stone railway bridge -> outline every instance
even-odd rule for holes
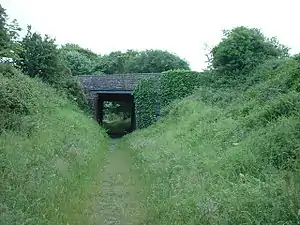
[[[143,74],[124,74],[102,75],[96,75],[78,76],[77,78],[87,93],[89,102],[93,109],[94,114],[94,118],[98,121],[99,125],[103,123],[104,107],[104,101],[120,101],[124,102],[131,103],[132,107],[131,120],[132,131],[136,128],[135,107],[133,93],[134,88],[135,88],[140,80],[151,77],[154,78],[160,74],[154,73],[145,73]]]

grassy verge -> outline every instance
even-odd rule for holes
[[[99,173],[103,167],[105,155],[107,148],[107,139],[104,129],[100,128],[95,122],[63,97],[59,96],[55,90],[37,81],[16,72],[10,77],[4,72],[0,75],[1,87],[0,96],[1,113],[0,122],[1,126],[0,143],[1,185],[1,224],[86,224],[88,217],[83,213],[87,203],[90,199],[90,194],[99,184]]]
[[[140,172],[140,179],[144,185],[147,195],[146,207],[147,211],[147,218],[145,224],[283,224],[300,224],[300,192],[300,123],[299,64],[292,60],[278,61],[276,68],[267,63],[257,70],[253,77],[258,80],[255,84],[244,90],[237,93],[229,89],[224,92],[216,89],[209,93],[203,89],[182,101],[176,102],[168,108],[170,114],[159,123],[125,138],[126,143],[135,154],[136,167]]]

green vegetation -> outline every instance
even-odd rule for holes
[[[145,207],[148,213],[143,224],[299,224],[300,194],[300,79],[300,63],[298,56],[288,57],[285,53],[269,56],[264,56],[265,60],[254,66],[256,61],[262,57],[261,48],[257,48],[249,55],[249,51],[242,51],[241,60],[254,60],[251,69],[247,68],[247,73],[243,74],[245,63],[233,69],[227,62],[222,74],[217,67],[199,74],[199,89],[183,100],[178,99],[167,104],[166,116],[159,122],[124,139],[125,146],[135,152],[136,168],[141,180],[145,183],[144,188],[146,194]],[[239,35],[241,30],[252,33],[253,29],[239,28],[231,31],[218,46],[235,51],[229,47],[236,43],[231,38]],[[170,93],[175,93],[179,85],[170,85]],[[220,62],[223,56],[217,54],[213,60]],[[274,46],[266,52],[275,52],[278,46]],[[250,40],[255,41],[251,36],[242,39],[246,42]],[[177,95],[165,95],[175,99]],[[246,47],[242,43],[241,48]]]
[[[101,184],[100,193],[97,194],[91,203],[88,210],[90,213],[90,220],[87,224],[103,225],[112,224],[143,224],[144,219],[147,215],[147,209],[144,207],[143,200],[146,196],[144,196],[142,191],[143,185],[138,178],[138,176],[133,169],[135,162],[131,151],[126,151],[126,146],[123,146],[123,143],[116,139],[110,139],[110,150],[108,153],[107,163],[104,169],[103,174],[101,177]]]
[[[268,38],[263,35],[259,29],[254,28],[250,29],[245,27],[238,27],[231,30],[225,30],[223,34],[224,36],[222,40],[218,45],[214,47],[210,53],[210,58],[211,68],[222,78],[222,82],[228,85],[235,86],[244,81],[246,76],[251,75],[251,71],[257,67],[260,64],[269,59],[276,58],[282,58],[288,56],[288,48],[278,43],[277,38]]]
[[[161,106],[165,107],[166,106],[174,100],[183,98],[193,93],[196,87],[200,86],[200,81],[201,75],[200,73],[186,70],[171,70],[173,71],[169,71],[162,73],[162,74],[159,78],[159,99]]]
[[[98,55],[87,49],[81,48],[80,46],[73,44],[67,44],[62,46],[59,50],[62,61],[71,72],[74,76],[82,75],[95,74],[99,74],[99,72],[97,72],[95,68],[98,62]]]
[[[87,104],[86,97],[78,82],[74,78],[70,72],[69,68],[64,65],[63,60],[61,60],[60,54],[54,39],[52,39],[48,36],[43,37],[39,34],[35,32],[33,33],[31,32],[31,28],[32,27],[28,26],[27,34],[20,42],[22,49],[19,53],[19,60],[16,60],[16,64],[21,68],[24,73],[29,76],[38,78],[42,81],[49,84],[58,89],[67,95],[71,101],[75,102],[81,109],[87,110],[88,108]]]
[[[157,91],[156,87],[158,87],[157,82],[158,81],[152,78],[148,78],[146,79],[141,80],[139,84],[134,91],[133,95],[134,95],[135,106],[136,116],[136,124],[138,128],[145,128],[157,121],[156,116],[157,97],[158,97]]]
[[[176,55],[170,53],[166,51],[156,50],[145,50],[147,51],[142,51],[137,53],[134,57],[130,57],[126,62],[124,66],[124,69],[126,73],[158,73],[170,70],[181,69],[185,70],[189,70],[189,66],[187,62]]]
[[[61,63],[55,42],[47,36],[43,38],[38,33],[31,33],[30,28],[25,38],[17,41],[17,35],[13,32],[18,29],[8,24],[4,8],[0,7],[1,32],[0,37],[0,133],[0,151],[1,183],[0,224],[87,224],[89,217],[84,212],[92,197],[92,193],[98,191],[100,173],[104,165],[105,154],[108,149],[107,136],[104,129],[99,127],[95,121],[79,108],[80,104],[77,97],[82,97],[82,104],[86,99],[80,87],[70,76]]]
[[[1,61],[5,61],[8,59],[18,60],[19,59],[18,54],[22,49],[22,48],[18,42],[19,34],[20,29],[16,20],[14,20],[10,22],[8,21],[8,17],[6,13],[6,10],[0,4],[0,53]],[[6,59],[2,58],[5,57]]]
[[[159,113],[163,113],[167,112],[167,107],[169,103],[177,99],[180,99],[192,94],[196,87],[200,86],[201,79],[201,75],[200,73],[187,70],[170,70],[163,73],[158,76],[151,78],[141,80],[137,87],[135,88],[134,93],[136,112],[137,128],[145,128],[156,122]],[[162,112],[158,112],[162,110]]]
[[[112,121],[103,121],[103,126],[106,130],[107,129],[108,134],[115,135],[123,135],[128,133],[132,131],[131,128],[131,119],[129,118],[124,120],[119,118],[118,120]]]
[[[184,69],[188,70],[189,66],[187,62],[176,55],[166,51],[158,50],[153,50],[137,51],[129,50],[125,52],[116,51],[118,52],[112,52],[109,54],[101,56],[100,55],[98,63],[96,66],[96,70],[108,74],[136,73],[158,73],[173,69]]]
[[[259,30],[240,27],[224,32],[224,39],[210,51],[210,65],[207,70],[201,73],[190,71],[187,64],[176,56],[167,52],[154,50],[117,52],[101,56],[71,43],[58,49],[53,39],[28,30],[27,35],[21,40],[18,35],[19,28],[16,22],[8,23],[4,8],[0,7],[0,110],[1,224],[156,224],[168,225],[205,224],[300,224],[300,55],[290,56],[286,47],[279,44],[276,39],[265,37]],[[121,73],[126,72],[162,72],[161,76],[142,80],[134,92],[138,128],[146,128],[127,136],[117,144],[112,140],[109,144],[106,133],[87,113],[84,93],[71,76],[83,73]],[[110,107],[120,119],[120,109],[128,108],[123,114],[123,121],[103,124],[111,130],[123,131],[128,129],[129,106],[116,103]],[[157,122],[157,107],[162,107],[162,118]]]
[[[2,66],[0,74],[0,146],[1,180],[1,224],[85,224],[88,218],[82,213],[90,199],[90,193],[99,183],[99,172],[103,167],[105,153],[108,149],[105,131],[99,127],[96,123],[65,98],[60,96],[56,90],[22,74],[8,65],[5,70]]]
[[[37,77],[41,79],[41,80],[50,84],[60,83],[63,78],[68,75],[67,70],[60,61],[59,54],[57,47],[54,40],[47,36],[43,37],[36,32],[32,33],[30,25],[28,28],[26,36],[22,39],[21,43],[23,50],[20,54],[21,60],[18,60],[17,63],[25,74],[29,75],[31,77]]]

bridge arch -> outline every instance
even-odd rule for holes
[[[160,74],[154,73],[145,73],[143,74],[124,74],[102,75],[92,75],[78,76],[77,78],[86,92],[87,94],[88,100],[93,110],[94,117],[98,122],[99,124],[103,125],[104,105],[104,101],[121,101],[131,103],[131,126],[130,130],[132,131],[136,129],[135,106],[134,100],[133,91],[141,79],[158,76]]]

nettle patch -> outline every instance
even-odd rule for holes
[[[134,93],[136,112],[136,118],[137,128],[143,128],[147,127],[156,122],[160,113],[161,109],[166,107],[174,100],[183,98],[193,93],[196,87],[200,87],[201,73],[187,70],[173,70],[164,72],[159,76],[154,77],[141,80],[135,89],[133,95]]]

